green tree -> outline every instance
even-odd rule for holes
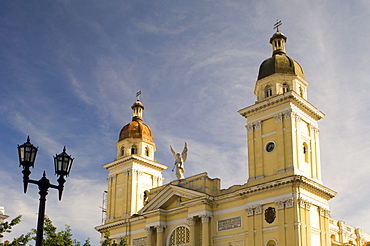
[[[7,222],[0,223],[0,238],[3,238],[5,232],[10,233],[13,226],[14,226],[20,223],[21,221],[21,219],[22,215],[18,215],[17,217],[13,219],[9,222],[5,221]]]
[[[110,237],[110,232],[109,230],[105,232],[104,236],[104,240],[101,245],[102,246],[111,246],[109,245],[118,246],[129,246],[129,244],[127,242],[127,237],[125,237],[121,238],[118,244],[114,241],[112,243],[112,239]]]
[[[56,227],[55,227],[50,219],[45,215],[44,222],[44,229],[43,242],[43,246],[81,246],[81,243],[76,240],[77,239],[72,239],[73,234],[71,229],[69,225],[65,225],[65,229],[58,232]],[[19,238],[14,238],[12,243],[9,244],[12,246],[25,246],[32,240],[36,240],[36,233],[37,233],[36,229],[32,229],[31,231],[26,234],[22,234]],[[9,223],[7,222],[1,223],[0,237],[3,237],[3,232],[10,232],[12,227],[17,224],[21,222],[20,217],[22,216],[18,216]],[[87,238],[82,246],[91,246],[90,242],[90,238]],[[0,246],[4,245],[0,243]]]

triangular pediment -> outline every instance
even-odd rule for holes
[[[168,185],[160,191],[159,191],[157,195],[146,204],[139,212],[139,214],[145,212],[151,211],[159,209],[168,210],[178,206],[180,203],[196,199],[196,200],[208,197],[208,195],[204,193],[192,190],[186,188],[173,185]]]

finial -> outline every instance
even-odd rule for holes
[[[283,25],[282,24],[281,20],[278,20],[277,18],[275,25],[274,23],[274,28],[272,29],[276,29],[277,32],[279,32],[279,26]]]
[[[138,90],[136,94],[137,100],[138,101],[140,101],[141,90]]]

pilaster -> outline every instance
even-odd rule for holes
[[[201,217],[202,225],[202,246],[210,246],[210,234],[209,225],[210,217],[206,215],[202,215]]]
[[[156,226],[157,236],[157,243],[156,245],[158,246],[165,245],[164,240],[163,242],[164,226]]]
[[[147,233],[147,246],[152,246],[152,240],[153,228],[149,227],[146,227],[145,229]]]
[[[196,246],[196,232],[195,227],[196,219],[193,217],[188,217],[187,219],[190,229],[190,244],[188,245],[192,246]]]

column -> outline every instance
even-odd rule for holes
[[[156,227],[157,233],[157,246],[161,246],[164,245],[163,240],[163,238],[164,226],[158,226]]]
[[[210,246],[209,227],[209,220],[210,220],[209,216],[205,215],[203,215],[201,216],[202,224],[202,246]]]
[[[152,237],[153,229],[150,227],[146,227],[145,229],[147,233],[147,246],[152,246]]]
[[[195,225],[196,221],[194,217],[188,217],[187,219],[189,224],[190,230],[190,244],[188,245],[192,246],[196,246],[196,236]]]

